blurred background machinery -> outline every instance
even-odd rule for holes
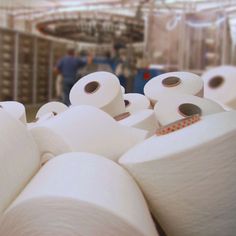
[[[53,68],[59,59],[65,54],[67,44],[74,44],[79,54],[90,53],[98,57],[117,59],[117,63],[113,63],[113,72],[116,73],[116,66],[123,55],[123,68],[127,81],[125,86],[127,92],[143,92],[143,85],[154,76],[164,72],[182,70],[189,71],[200,74],[213,67],[225,64],[236,65],[235,47],[236,15],[236,2],[232,0],[219,1],[215,0],[191,0],[187,1],[181,0],[90,0],[86,1],[44,0],[40,1],[26,0],[1,0],[0,6],[0,100],[17,100],[26,104],[40,104],[57,98],[55,86],[56,80]]]

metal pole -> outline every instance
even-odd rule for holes
[[[50,45],[49,61],[49,89],[48,93],[49,101],[52,99],[53,93],[53,59],[54,45],[52,41],[51,40]]]
[[[19,88],[18,89],[19,80],[18,82],[19,77],[18,79],[19,69],[19,34],[17,31],[15,34],[15,44],[13,50],[15,51],[14,56],[14,85],[13,98],[16,102],[18,99],[18,90]]]
[[[226,56],[227,50],[227,23],[226,14],[224,11],[224,15],[225,19],[223,23],[223,38],[222,47],[222,51],[221,64],[227,64],[227,54]]]
[[[34,55],[33,56],[33,104],[36,104],[37,100],[37,72],[38,68],[37,67],[37,63],[38,45],[37,46],[38,41],[37,37],[34,37],[34,46],[33,51]]]

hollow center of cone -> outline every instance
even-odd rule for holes
[[[130,101],[126,100],[124,100],[125,106],[126,107],[130,105]]]
[[[171,76],[173,77],[169,77],[162,80],[162,84],[166,87],[173,87],[179,85],[181,81],[181,79],[177,77]]]
[[[181,104],[179,107],[179,113],[184,117],[186,117],[198,114],[199,115],[201,115],[202,111],[201,112],[201,108],[194,104],[188,103],[183,103],[185,104]]]
[[[85,89],[84,87],[85,92],[90,94],[95,92],[99,89],[100,85],[97,81],[93,81],[89,83],[85,86]]]
[[[216,76],[214,77],[210,80],[208,84],[210,88],[214,88],[212,89],[220,87],[223,83],[224,82],[224,78],[221,76]]]
[[[52,112],[55,117],[58,113],[54,111]]]

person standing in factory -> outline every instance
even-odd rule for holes
[[[78,71],[79,70],[86,65],[86,60],[79,58],[75,56],[75,48],[71,45],[67,47],[67,55],[66,55],[62,58],[61,58],[57,64],[55,69],[56,73],[61,74],[63,77],[63,101],[66,105],[70,105],[69,94],[71,89],[76,82],[76,74]]]
[[[128,79],[130,76],[130,67],[129,63],[127,59],[126,51],[123,48],[121,51],[120,49],[119,56],[120,56],[115,70],[115,74],[116,74],[119,80],[121,85],[126,89],[127,89],[127,85]]]

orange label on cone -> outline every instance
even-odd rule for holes
[[[156,135],[161,136],[159,135],[164,135],[178,130],[184,128],[193,124],[200,120],[200,115],[198,114],[196,114],[183,119],[177,121],[169,124],[161,128],[156,131]]]

